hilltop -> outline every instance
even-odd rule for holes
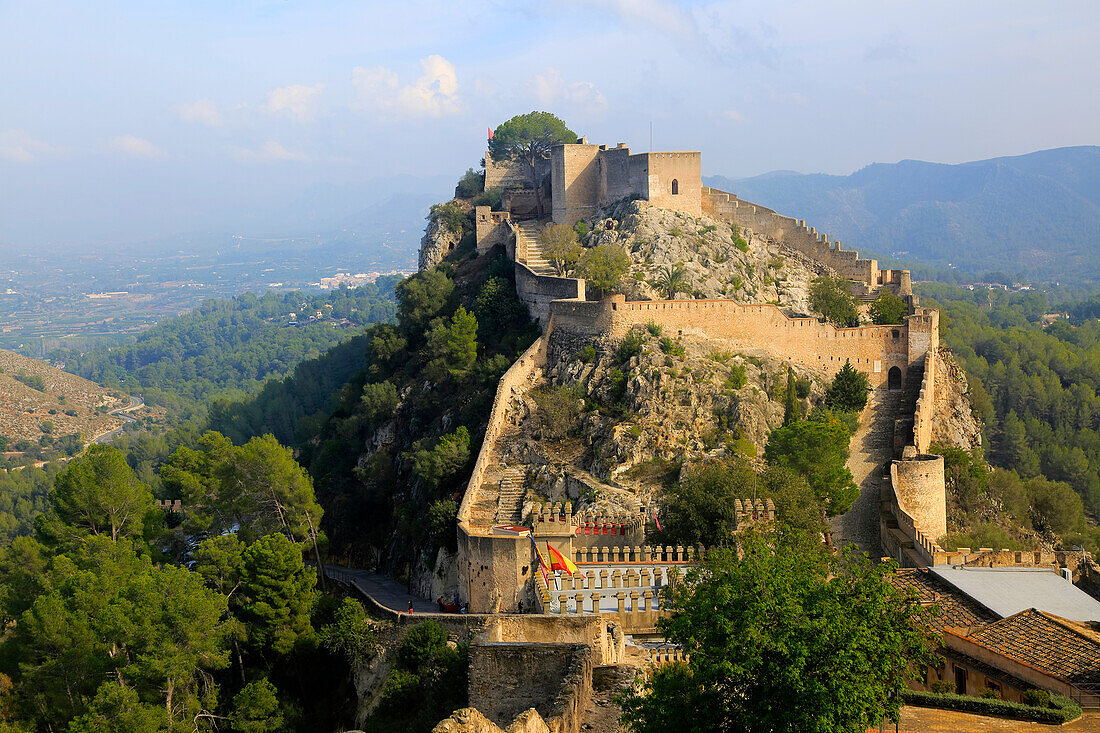
[[[706,182],[797,218],[813,221],[820,229],[879,254],[939,268],[953,267],[972,274],[999,270],[1019,279],[1095,283],[1100,274],[1100,146],[1077,146],[950,165],[913,160],[889,164],[875,163],[847,176],[774,172],[750,178],[707,177]]]
[[[38,446],[44,436],[55,440],[63,436],[78,435],[84,441],[123,426],[122,418],[107,414],[112,410],[128,406],[130,399],[121,393],[40,362],[6,350],[0,350],[0,436],[5,436],[12,447],[25,440]]]

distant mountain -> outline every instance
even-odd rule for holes
[[[1100,146],[1078,146],[952,165],[905,160],[895,164],[873,164],[847,176],[796,173],[783,170],[741,180],[718,176],[706,177],[704,183],[802,220],[854,248],[940,268],[951,267],[970,272],[1002,271],[1019,279],[1087,283],[1100,281]]]

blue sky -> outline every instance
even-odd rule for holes
[[[399,174],[455,177],[481,158],[486,127],[533,108],[554,111],[591,140],[648,149],[652,121],[655,149],[701,149],[705,174],[749,176],[777,169],[838,173],[905,158],[955,162],[1098,141],[1100,4],[1091,1],[1009,2],[792,1],[672,2],[665,0],[486,0],[482,2],[301,2],[147,0],[140,2],[0,0],[0,246],[96,246],[181,232],[240,227],[312,186],[349,184]]]

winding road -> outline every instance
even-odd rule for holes
[[[120,416],[124,421],[133,422],[137,419],[125,413],[127,413],[144,406],[144,402],[141,397],[131,396],[131,404],[127,407],[120,408],[110,411],[108,414]],[[125,425],[94,437],[88,444],[107,444],[113,441],[125,429]]]

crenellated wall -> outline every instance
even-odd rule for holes
[[[865,288],[856,295],[866,295],[883,286],[902,296],[912,294],[909,270],[879,270],[876,259],[860,259],[856,251],[842,249],[839,242],[830,244],[827,235],[818,233],[815,228],[806,226],[805,221],[783,216],[768,208],[740,200],[736,195],[708,187],[701,187],[702,212],[712,217],[724,219],[778,241],[829,266],[844,278],[862,283]]]
[[[487,252],[497,245],[507,246],[513,236],[508,213],[503,211],[493,212],[489,206],[476,206],[475,211],[475,232],[477,253],[482,254]]]
[[[553,302],[550,307],[557,329],[619,340],[634,326],[656,321],[668,333],[696,336],[722,342],[735,350],[750,354],[776,356],[827,374],[834,374],[847,361],[870,376],[872,384],[886,382],[891,367],[897,367],[904,378],[912,364],[924,358],[928,350],[938,344],[938,322],[935,311],[921,312],[906,318],[906,323],[898,326],[865,326],[853,328],[838,328],[809,317],[790,317],[775,305],[744,305],[732,300],[629,301],[618,295],[600,302]]]

